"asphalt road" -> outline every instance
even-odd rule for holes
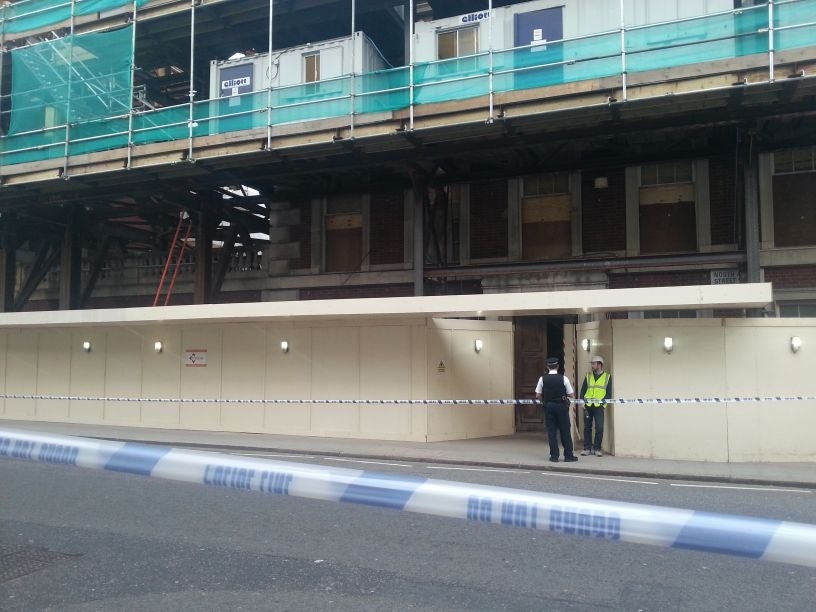
[[[586,539],[367,507],[259,494],[110,473],[6,460],[0,462],[0,610],[175,610],[355,610],[486,610],[811,610],[816,589],[816,569],[689,551]],[[585,476],[392,462],[364,463],[326,458],[304,458],[306,462],[568,494],[805,522],[816,524],[816,492],[806,490],[702,485],[672,481],[598,478]]]

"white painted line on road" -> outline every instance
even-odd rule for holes
[[[280,457],[293,458],[312,459],[316,458],[314,456],[295,454],[264,453],[232,453],[240,456],[244,456],[271,457]]]
[[[449,470],[460,471],[494,472],[503,473],[530,474],[530,471],[506,470],[501,469],[483,468],[469,468],[461,467],[439,466],[426,466],[427,469]]]
[[[379,465],[401,467],[413,467],[411,464],[393,463],[373,461],[366,460],[352,459],[329,457],[324,457],[324,459],[332,461],[358,463]]]
[[[655,482],[640,480],[621,479],[617,478],[589,476],[573,474],[569,474],[549,472],[544,472],[540,475],[548,476],[596,480],[617,482],[632,483],[637,484],[658,485],[659,483]]]
[[[799,493],[809,494],[813,491],[802,489],[787,489],[768,487],[745,487],[737,486],[715,485],[670,483],[670,486],[679,487],[711,488],[716,489],[730,489],[741,490],[778,492]]]

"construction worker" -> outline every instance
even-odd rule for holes
[[[604,456],[601,448],[604,428],[604,410],[607,403],[607,399],[612,397],[612,384],[611,375],[604,370],[604,361],[602,356],[597,355],[592,357],[590,363],[592,371],[587,374],[581,387],[580,398],[584,400],[584,448],[581,454],[585,456],[589,455]],[[595,428],[595,432],[593,441],[593,421]]]

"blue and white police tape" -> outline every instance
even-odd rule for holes
[[[221,487],[339,502],[346,502],[487,523],[493,523],[593,538],[720,553],[756,559],[816,567],[816,525],[711,513],[542,493],[521,490],[335,468],[134,443],[115,442],[4,429],[0,429],[0,458],[12,458],[62,465],[107,470]]]
[[[199,404],[204,403],[239,404],[367,404],[388,405],[393,404],[402,405],[406,404],[417,405],[512,405],[519,404],[526,405],[539,404],[539,400],[525,398],[515,399],[330,399],[282,399],[278,398],[236,399],[227,398],[135,397],[109,396],[85,396],[42,394],[0,394],[0,399],[38,400],[49,401],[89,401]],[[816,396],[748,396],[742,397],[630,398],[610,398],[603,400],[608,403],[627,404],[650,404],[725,403],[816,401]],[[580,399],[571,399],[571,403],[580,404],[586,403]]]

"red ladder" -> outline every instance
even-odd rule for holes
[[[171,281],[166,293],[163,306],[169,305],[170,300],[175,283],[183,260],[184,252],[187,247],[192,225],[192,220],[189,214],[184,210],[179,213],[179,220],[175,232],[172,243],[169,248],[167,257],[154,301],[152,306],[157,306],[164,287],[168,272],[175,258],[175,265]],[[183,239],[179,241],[179,237],[182,227],[186,225],[186,231]]]

